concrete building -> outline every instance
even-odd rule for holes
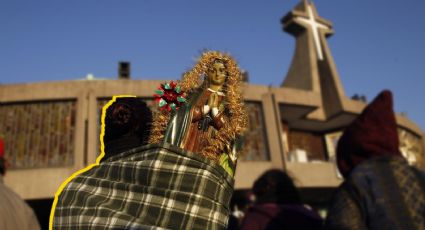
[[[296,47],[292,63],[281,87],[271,87],[244,83],[244,96],[250,117],[249,130],[246,143],[246,154],[239,162],[236,174],[236,189],[249,189],[256,178],[267,169],[278,168],[289,171],[303,191],[313,200],[319,197],[322,191],[334,188],[342,181],[335,166],[335,145],[344,128],[359,114],[366,105],[364,101],[351,99],[345,95],[331,52],[325,39],[333,34],[332,23],[320,17],[312,3],[303,1],[282,19],[283,30],[296,37]],[[99,153],[99,129],[101,108],[114,95],[134,95],[151,100],[154,89],[163,81],[121,79],[115,80],[94,80],[86,80],[0,85],[0,134],[4,135],[6,146],[6,154],[12,166],[5,178],[5,183],[27,200],[51,200],[61,183],[73,173],[94,162]],[[397,115],[402,151],[412,164],[425,167],[425,133],[414,122],[403,116]]]

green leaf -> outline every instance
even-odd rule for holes
[[[178,101],[183,103],[186,102],[186,99],[182,97],[177,97],[177,99]]]
[[[163,96],[164,92],[161,90],[156,90],[155,93],[161,96]]]
[[[181,87],[180,86],[176,86],[175,91],[175,92],[180,93],[181,91]]]
[[[165,83],[164,86],[164,88],[168,90],[169,89],[171,89],[171,87],[169,83]]]
[[[177,110],[176,109],[176,105],[173,103],[171,103],[170,106],[173,111]]]
[[[162,98],[159,102],[159,107],[162,107],[168,103],[163,99]]]

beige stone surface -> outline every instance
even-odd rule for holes
[[[5,184],[17,193],[24,199],[35,199],[52,198],[62,183],[70,176],[75,172],[80,169],[76,167],[71,168],[54,168],[36,169],[16,170],[12,170],[8,171],[4,178]]]
[[[97,99],[122,94],[129,94],[144,97],[151,97],[155,88],[162,81],[140,80],[95,80],[91,81],[84,80],[80,81],[65,81],[32,83],[8,85],[0,85],[0,103],[14,102],[45,101],[64,99],[75,99],[77,103],[76,132],[74,160],[75,164],[72,168],[51,168],[10,170],[5,178],[6,183],[24,198],[29,199],[52,197],[62,182],[74,172],[94,162],[99,153],[97,146],[99,137],[97,128],[98,116]],[[342,101],[343,109],[341,118],[334,118],[329,121],[325,119],[321,121],[309,118],[299,119],[295,116],[291,118],[289,107],[281,109],[282,105],[291,105],[297,108],[305,108],[309,111],[322,107],[322,102],[317,92],[289,88],[271,87],[259,85],[245,84],[243,90],[245,100],[258,102],[262,104],[264,118],[266,130],[270,161],[258,162],[239,162],[236,174],[236,188],[250,188],[254,180],[267,169],[275,168],[286,169],[296,178],[301,187],[330,187],[337,186],[340,182],[335,173],[335,166],[331,163],[300,163],[286,162],[283,144],[281,121],[285,119],[298,119],[294,124],[313,130],[326,128],[325,124],[334,122],[336,126],[345,125],[364,109],[365,104],[344,97]],[[423,131],[409,119],[401,116],[397,116],[397,121],[399,125],[410,130],[418,135],[422,135]],[[87,121],[87,136],[84,135]]]
[[[335,164],[327,162],[319,162],[317,163],[287,163],[287,169],[289,173],[293,178],[299,187],[335,187],[339,185],[343,180],[337,176],[337,172]]]

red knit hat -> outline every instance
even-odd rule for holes
[[[383,90],[363,111],[345,130],[337,145],[337,165],[341,173],[346,177],[355,166],[368,159],[375,156],[392,155],[402,156],[399,150],[399,139],[397,129],[397,125],[393,109],[392,93],[387,90]]]

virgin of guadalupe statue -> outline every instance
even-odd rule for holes
[[[228,55],[213,51],[209,51],[202,54],[197,64],[188,72],[183,77],[182,81],[178,82],[182,90],[187,92],[187,102],[177,110],[173,112],[163,111],[158,111],[154,117],[152,133],[150,140],[151,143],[165,142],[191,152],[198,153],[213,160],[220,161],[222,164],[227,162],[234,166],[238,153],[242,134],[247,125],[247,118],[240,89],[241,79],[241,73],[234,59]],[[205,77],[201,84],[200,77]]]

